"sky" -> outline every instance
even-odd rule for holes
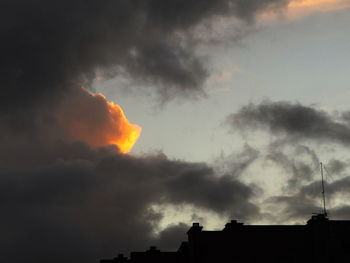
[[[165,250],[176,250],[192,222],[199,222],[207,229],[221,229],[228,220],[236,219],[247,224],[304,224],[312,213],[321,212],[320,162],[324,162],[328,213],[331,219],[350,219],[349,193],[350,185],[348,148],[350,144],[349,69],[350,54],[349,49],[350,2],[346,0],[175,0],[170,2],[159,0],[110,0],[42,1],[4,0],[0,11],[1,31],[0,112],[0,205],[3,212],[0,221],[0,259],[4,262],[97,262],[101,258],[113,258],[118,252],[127,253],[156,245]]]

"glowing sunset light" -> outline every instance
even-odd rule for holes
[[[350,2],[347,0],[297,0],[290,2],[288,6],[287,16],[291,18],[296,18],[305,16],[313,13],[322,12],[330,12],[345,9],[350,8]]]
[[[331,12],[350,8],[350,0],[292,0],[287,6],[283,13],[282,17],[293,20],[294,19],[302,18],[308,15],[315,13]],[[281,17],[280,13],[277,14],[274,12],[268,10],[262,13],[259,17],[259,21],[273,21]]]
[[[318,12],[316,11],[322,12],[333,11],[341,9],[349,8],[350,4],[348,0],[296,0],[298,1],[293,1],[289,3],[288,8],[290,12],[302,13],[313,12]]]
[[[114,136],[111,134],[108,136],[109,144],[113,144],[118,146],[118,147],[122,153],[129,153],[132,148],[138,139],[142,130],[140,126],[132,124],[129,122],[120,106],[111,102],[107,102],[108,108],[112,118],[113,122],[115,122],[115,127],[118,127],[118,136]]]
[[[106,97],[102,94],[92,94],[81,88],[79,91],[66,98],[57,111],[56,116],[60,124],[71,139],[82,141],[94,147],[97,147],[109,145],[116,145],[121,153],[129,153],[140,136],[142,130],[140,126],[130,123],[126,117],[121,107],[113,102],[107,101]]]
[[[290,2],[288,6],[289,8],[302,7],[312,7],[321,6],[338,4],[343,2],[345,1],[339,0],[296,0],[291,2]]]

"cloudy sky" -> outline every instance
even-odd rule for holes
[[[332,219],[348,219],[350,215],[349,191],[350,187],[348,148],[350,144],[349,70],[350,52],[350,2],[346,0],[120,0],[31,1],[17,0],[3,0],[1,4],[0,81],[0,202],[2,213],[0,220],[0,259],[4,262],[93,262],[133,250],[143,250],[154,244],[163,249],[176,249],[192,221],[200,222],[208,229],[219,229],[231,218],[251,224],[303,224],[312,213],[321,211],[319,162],[325,163],[327,206]]]

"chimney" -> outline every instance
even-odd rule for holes
[[[192,234],[201,232],[203,227],[199,225],[201,224],[198,223],[193,223],[191,228],[187,231],[187,234],[190,235]]]
[[[153,254],[154,253],[159,253],[160,252],[159,248],[158,250],[156,246],[150,246],[149,250],[146,252],[151,253]]]
[[[240,223],[236,220],[230,220],[232,221],[226,224],[224,229],[223,230],[225,231],[234,230],[238,228],[238,227],[242,227],[244,223]]]

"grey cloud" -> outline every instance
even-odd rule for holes
[[[250,104],[242,108],[236,113],[229,116],[227,120],[234,129],[243,129],[243,130],[256,128],[268,130],[271,134],[278,135],[283,135],[293,140],[296,139],[303,139],[325,141],[335,142],[346,145],[350,143],[350,127],[348,122],[333,116],[324,111],[296,103],[284,102],[272,102],[266,101],[258,105]]]
[[[178,230],[184,231],[185,225],[173,226],[161,233],[159,237],[154,237],[153,228],[163,216],[151,210],[151,204],[187,204],[213,211],[223,215],[231,215],[237,218],[252,218],[258,214],[259,210],[250,200],[254,195],[253,189],[231,177],[217,175],[212,168],[200,163],[189,163],[169,160],[163,155],[150,156],[141,158],[123,155],[107,149],[97,151],[74,143],[70,148],[77,147],[78,156],[84,156],[84,160],[73,156],[54,158],[38,165],[23,167],[0,165],[0,206],[4,212],[0,220],[2,234],[0,241],[3,261],[20,262],[26,261],[41,262],[45,260],[51,262],[96,262],[99,258],[113,256],[118,252],[128,252],[130,248],[137,249],[146,249],[148,245],[162,243],[166,249],[172,248],[181,236],[171,234]],[[53,152],[61,152],[57,149]]]
[[[279,147],[275,148],[271,147],[268,151],[265,158],[268,160],[272,161],[277,165],[283,168],[289,178],[288,179],[283,189],[287,192],[292,192],[300,188],[304,184],[312,181],[319,170],[319,161],[317,156],[314,150],[304,145],[294,145],[292,152],[286,153]],[[276,147],[276,144],[273,145]]]
[[[285,184],[282,190],[282,194],[279,196],[275,196],[267,199],[262,203],[272,205],[279,211],[277,214],[278,219],[271,219],[274,220],[279,220],[275,223],[305,223],[305,220],[310,217],[312,213],[316,213],[320,212],[321,190],[321,186],[320,181],[315,180],[315,173],[317,173],[319,164],[318,159],[313,150],[305,146],[297,145],[295,151],[287,155],[282,151],[274,151],[268,154],[266,158],[273,161],[276,164],[284,169],[286,174]]]
[[[295,195],[285,195],[277,196],[269,198],[266,202],[272,204],[277,205],[278,209],[278,214],[274,213],[277,218],[274,219],[278,221],[283,223],[290,222],[300,222],[298,223],[304,222],[309,218],[312,213],[316,213],[320,212],[320,207],[318,202],[313,199],[297,194]]]
[[[157,43],[137,50],[134,54],[133,59],[127,66],[128,71],[135,82],[140,82],[141,86],[143,82],[158,84],[158,91],[164,100],[169,100],[178,95],[184,97],[204,96],[206,94],[202,89],[202,85],[208,74],[206,71],[200,58],[195,56],[194,51],[191,47],[182,47],[172,43]]]
[[[343,177],[339,179],[330,181],[330,178],[325,175],[325,190],[327,198],[333,199],[332,198],[336,195],[341,194],[343,195],[348,193],[350,189],[350,177],[348,176]],[[302,187],[300,191],[303,194],[314,198],[318,196],[320,196],[321,186],[321,181],[316,181]]]
[[[340,220],[348,220],[348,219],[350,216],[350,206],[346,205],[338,207],[336,209],[332,209],[330,212],[332,217],[334,217]]]
[[[344,161],[333,159],[327,163],[325,167],[326,171],[330,173],[331,176],[338,176],[344,172],[345,172],[349,164],[347,161]]]
[[[259,104],[250,104],[241,108],[238,112],[230,115],[227,119],[230,128],[242,132],[266,131],[274,137],[267,143],[266,151],[261,153],[264,158],[283,168],[287,175],[286,182],[281,195],[269,198],[261,203],[267,208],[265,216],[269,217],[274,209],[279,209],[279,223],[294,222],[302,223],[313,213],[322,212],[322,202],[319,161],[316,150],[319,144],[313,150],[308,142],[325,143],[332,142],[342,146],[348,146],[350,142],[349,112],[342,112],[335,114],[297,103],[265,101]],[[348,207],[343,204],[339,205],[339,201],[346,202],[345,197],[350,189],[349,178],[347,174],[348,160],[332,159],[324,165],[326,196],[328,201],[331,219],[340,219],[347,215]]]
[[[325,184],[326,194],[329,198],[333,198],[331,197],[337,194],[346,194],[349,192],[350,188],[350,177],[348,176],[345,177],[329,183],[329,182]]]
[[[283,209],[280,214],[284,221],[292,220],[301,220],[310,217],[311,213],[318,213],[322,212],[322,189],[320,180],[316,180],[299,187],[299,189],[292,194],[286,195],[276,196],[269,199],[265,202],[281,205]],[[346,195],[349,193],[350,185],[350,177],[345,177],[331,183],[325,183],[326,204],[329,215],[333,219],[344,219],[349,216],[349,206],[342,204],[338,205],[335,199],[337,195]]]
[[[232,176],[237,178],[244,175],[244,173],[250,166],[252,164],[260,157],[260,152],[248,144],[245,144],[241,150],[237,153],[233,153],[227,156],[222,155],[216,158],[215,163],[216,168],[218,171],[222,171],[222,173],[226,173]]]

